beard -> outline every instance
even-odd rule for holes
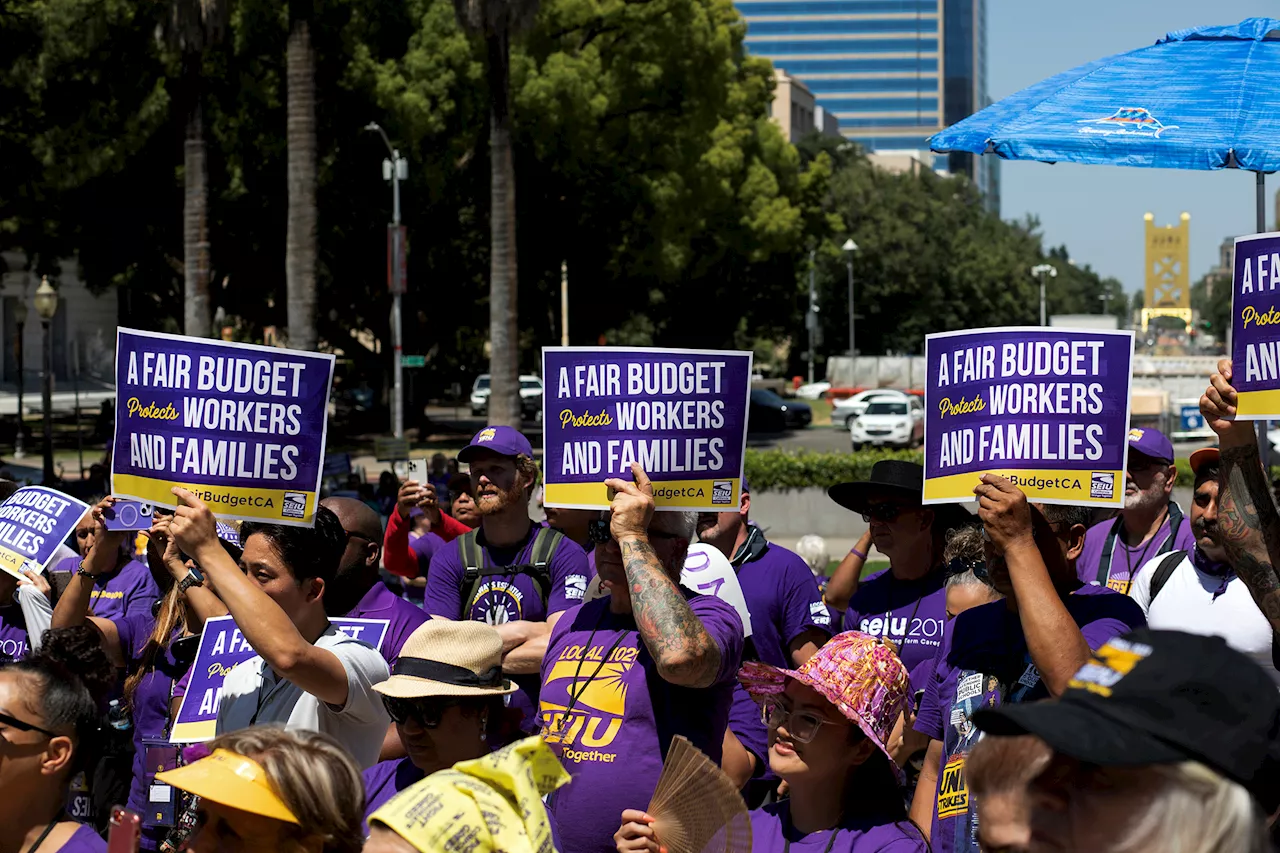
[[[1124,500],[1124,510],[1149,510],[1163,505],[1168,499],[1164,494],[1164,478],[1157,478],[1145,492],[1141,490],[1131,493],[1126,493]]]
[[[504,491],[493,488],[482,493],[478,491],[474,499],[476,508],[476,513],[481,517],[495,514],[524,501],[524,489],[517,482]]]

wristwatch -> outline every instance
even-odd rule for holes
[[[189,589],[193,587],[203,587],[204,583],[204,575],[196,568],[189,568],[186,576],[178,584],[179,591],[184,593]]]

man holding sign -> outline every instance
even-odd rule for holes
[[[218,735],[265,722],[324,732],[336,738],[364,769],[377,761],[390,721],[373,686],[389,677],[388,665],[374,648],[339,631],[329,621],[324,608],[324,593],[336,574],[347,540],[337,517],[325,507],[317,508],[315,529],[246,523],[241,530],[243,572],[218,542],[213,514],[206,504],[186,489],[174,488],[179,504],[169,529],[182,550],[196,559],[257,656],[235,666],[224,682],[217,722]]]

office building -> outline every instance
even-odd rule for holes
[[[736,6],[748,23],[746,46],[753,54],[769,58],[785,74],[803,81],[820,107],[836,115],[842,134],[870,151],[928,151],[928,136],[986,106],[986,0],[736,0]],[[992,209],[999,207],[999,159],[963,154],[937,155],[934,167],[974,179]]]
[[[814,97],[805,84],[790,76],[780,69],[776,69],[774,76],[774,97],[771,103],[771,118],[778,124],[786,138],[794,144],[816,128],[816,107]]]

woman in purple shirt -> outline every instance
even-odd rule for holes
[[[855,631],[838,635],[795,671],[753,662],[746,663],[738,677],[754,699],[762,704],[769,728],[769,759],[771,770],[789,784],[790,797],[750,812],[754,852],[775,853],[926,853],[930,849],[921,831],[907,819],[900,789],[902,774],[888,752],[887,741],[909,698],[909,674],[892,649],[875,638]],[[615,839],[619,853],[659,853],[660,843],[651,826],[653,818],[641,811],[627,810]]]
[[[168,532],[172,515],[155,515],[147,552],[152,574],[166,592],[149,614],[129,614],[113,620],[86,616],[100,549],[111,554],[123,534],[98,529],[84,564],[85,574],[74,576],[55,609],[52,622],[54,628],[82,625],[87,618],[100,633],[103,648],[114,665],[127,671],[122,698],[131,718],[134,754],[128,806],[144,817],[140,844],[144,851],[156,850],[174,825],[178,809],[170,790],[151,784],[158,765],[173,766],[176,748],[168,744],[169,729],[182,695],[178,685],[194,657],[194,646],[185,651],[176,641],[189,636],[193,645],[206,619],[227,614],[226,608],[205,584],[194,562],[183,557]],[[238,561],[240,551],[234,528],[219,524],[219,534],[227,551]],[[96,523],[100,523],[101,508],[113,500],[109,497],[92,510]],[[170,799],[160,802],[148,792],[165,791]]]
[[[0,830],[6,842],[16,842],[16,849],[41,853],[103,853],[107,844],[89,826],[63,819],[70,780],[87,765],[95,749],[102,704],[113,683],[112,668],[89,628],[79,628],[47,631],[41,648],[21,661],[0,668],[0,738],[3,742],[3,758],[0,762]]]

